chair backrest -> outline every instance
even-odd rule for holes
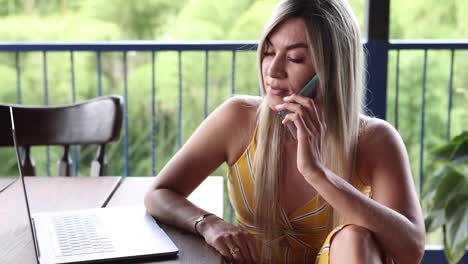
[[[9,122],[3,121],[11,116],[2,113],[10,113],[5,108],[13,107],[18,144],[24,149],[21,162],[25,175],[31,176],[36,175],[34,162],[30,154],[30,146],[38,146],[59,145],[64,147],[63,155],[58,162],[58,176],[71,176],[71,161],[69,157],[69,150],[71,145],[82,145],[95,144],[99,146],[95,159],[92,161],[90,175],[95,176],[106,175],[107,163],[105,152],[106,144],[117,141],[120,135],[123,117],[123,98],[119,96],[103,96],[76,104],[61,106],[49,106],[51,107],[0,104],[0,122],[4,124]],[[10,129],[0,129],[0,147],[14,147]]]

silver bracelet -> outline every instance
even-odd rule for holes
[[[202,221],[209,216],[213,215],[215,215],[211,213],[208,213],[204,214],[200,216],[195,220],[194,225],[194,229],[197,234],[200,234],[198,230],[197,229],[197,225]]]

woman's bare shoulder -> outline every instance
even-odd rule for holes
[[[224,119],[224,122],[232,123],[237,121],[239,121],[235,119],[243,119],[250,116],[255,114],[260,103],[261,103],[261,97],[247,96],[241,95],[239,96],[235,96],[231,97],[225,101],[214,110],[208,117],[210,118],[214,117],[218,118],[220,117]]]
[[[255,119],[257,110],[261,102],[261,97],[250,96],[244,95],[241,95],[232,97],[225,101],[221,107],[224,115],[233,119],[228,121],[234,122],[240,125],[248,125]]]
[[[227,100],[232,103],[238,104],[239,107],[245,107],[248,109],[254,108],[256,110],[262,101],[262,97],[258,96],[244,95],[236,95]]]
[[[406,150],[402,139],[397,130],[388,122],[378,118],[365,116],[361,116],[361,120],[364,120],[365,126],[360,135],[358,147],[358,170],[362,180],[366,183],[369,183],[370,171],[379,163],[383,161],[388,161],[397,158],[406,158]]]
[[[362,133],[362,137],[361,141],[363,145],[367,147],[374,148],[372,145],[379,142],[384,143],[389,143],[388,140],[392,141],[400,139],[400,136],[398,132],[390,123],[385,120],[378,118],[365,116],[361,116],[362,120],[365,120],[366,125]]]
[[[251,140],[256,126],[256,120],[257,110],[262,101],[262,98],[257,96],[250,96],[242,95],[240,96],[235,96],[229,99],[225,102],[229,117],[230,137],[227,149],[227,161],[228,165],[234,164],[247,147]]]

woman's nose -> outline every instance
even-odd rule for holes
[[[277,78],[283,78],[287,75],[286,74],[284,67],[284,63],[282,59],[278,57],[274,57],[271,61],[268,67],[268,71],[267,72],[270,77]]]

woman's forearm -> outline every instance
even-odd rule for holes
[[[191,203],[186,197],[168,189],[156,189],[148,192],[145,196],[144,202],[148,212],[159,220],[167,224],[195,233],[198,233],[194,228],[194,224],[197,218],[204,214],[209,213]]]
[[[369,229],[386,252],[393,256],[400,263],[418,263],[423,252],[424,248],[424,234],[422,234],[417,225],[413,223],[405,216],[371,199],[370,199],[344,180],[329,170],[324,169],[319,177],[308,177],[308,180],[322,197],[342,216],[346,219],[346,223],[355,224]]]

